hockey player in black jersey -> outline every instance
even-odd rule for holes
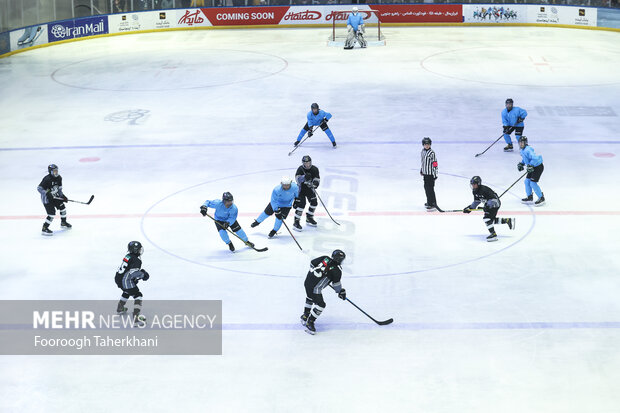
[[[306,300],[303,314],[301,316],[301,323],[307,328],[304,330],[310,334],[315,334],[316,330],[314,324],[317,318],[325,308],[326,305],[322,295],[322,290],[331,283],[338,295],[342,300],[346,300],[346,292],[341,284],[342,270],[341,265],[346,256],[344,252],[340,250],[334,250],[331,256],[321,256],[312,260],[304,284],[306,292]]]
[[[306,203],[306,198],[310,205],[306,217],[306,224],[310,226],[316,227],[317,223],[314,219],[314,213],[317,206],[318,205],[316,191],[320,183],[320,179],[319,170],[316,166],[312,165],[312,158],[307,155],[302,157],[302,165],[298,167],[295,176],[296,181],[300,189],[298,196],[295,199],[293,206],[295,209],[295,216],[293,228],[298,231],[303,231],[300,222]]]
[[[463,213],[469,213],[481,203],[483,203],[484,219],[485,224],[490,234],[487,238],[488,242],[497,241],[497,235],[494,228],[494,224],[500,223],[503,224],[507,224],[511,230],[515,228],[515,218],[500,218],[502,219],[496,218],[498,212],[501,205],[501,202],[497,194],[490,188],[481,184],[481,179],[478,175],[471,178],[470,183],[474,197],[474,201],[463,209]]]
[[[128,251],[124,258],[120,267],[115,275],[115,281],[117,285],[123,292],[117,307],[117,313],[123,314],[128,310],[125,306],[130,296],[134,298],[134,306],[133,315],[134,321],[140,321],[144,319],[140,315],[142,304],[142,299],[143,295],[140,291],[137,285],[140,280],[147,281],[150,277],[147,271],[141,268],[142,262],[140,258],[144,250],[140,242],[136,241],[131,241],[128,245]]]
[[[54,164],[50,164],[48,167],[48,174],[42,180],[37,189],[41,196],[41,200],[47,213],[47,217],[42,228],[42,235],[46,235],[50,236],[54,234],[49,228],[54,218],[56,209],[60,210],[61,222],[61,228],[71,229],[72,225],[67,222],[66,215],[66,208],[64,204],[68,199],[64,194],[62,190],[62,178],[59,174],[58,170],[58,166]]]

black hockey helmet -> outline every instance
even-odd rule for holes
[[[432,140],[428,137],[424,137],[422,140],[422,144],[424,145],[427,144],[431,145],[432,144]]]
[[[317,103],[313,103],[312,102],[311,107],[312,110],[317,109],[317,110],[319,109],[319,105]]]
[[[337,249],[332,252],[332,259],[339,265],[343,262],[346,257],[346,254],[341,250]]]
[[[138,241],[131,241],[128,245],[128,249],[129,253],[140,256],[144,251],[142,244]]]
[[[512,98],[507,98],[505,102],[505,104],[511,103],[510,104],[512,105],[514,103]]]
[[[521,136],[518,141],[520,145],[521,141],[522,142],[524,143],[524,147],[528,145],[528,138],[525,136]]]
[[[58,172],[58,166],[55,164],[50,164],[47,169],[49,174],[53,174],[53,170],[57,170]]]
[[[222,196],[222,201],[226,201],[233,202],[233,195],[229,192],[224,192]]]
[[[308,155],[306,155],[302,157],[302,164],[305,170],[306,169],[310,169],[312,165],[312,160],[310,156]],[[306,167],[305,163],[309,163],[311,164],[307,167]]]
[[[481,177],[477,176],[473,176],[470,181],[470,185],[472,188],[473,190],[473,186],[474,184],[481,185],[482,182]]]

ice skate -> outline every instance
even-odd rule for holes
[[[521,199],[521,202],[524,203],[528,204],[533,202],[533,195],[531,194],[525,198]]]

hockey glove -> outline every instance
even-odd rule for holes
[[[64,202],[68,202],[68,198],[63,194],[61,197],[62,201]]]
[[[315,178],[312,180],[312,184],[313,188],[318,188],[320,181],[320,179],[319,178]]]
[[[142,280],[147,281],[150,277],[150,276],[146,270],[141,270],[143,274],[143,276]]]
[[[225,230],[229,227],[229,223],[225,221],[216,221],[216,222],[219,226]]]
[[[343,300],[346,300],[346,291],[343,287],[338,294],[338,297]]]
[[[52,194],[51,190],[47,190],[49,191],[46,191],[46,195],[48,202],[48,203],[52,203],[55,199],[53,193]]]
[[[204,216],[208,215],[207,214],[208,208],[206,206],[202,205],[200,208],[200,213]]]
[[[527,171],[528,173],[532,173],[534,170],[534,166],[530,165],[527,165]]]
[[[323,130],[323,128],[327,128],[327,124],[328,120],[327,118],[323,118],[323,120],[321,122],[320,126]]]
[[[313,136],[313,132],[312,129],[309,129],[308,132],[308,137],[312,137]]]
[[[524,120],[524,118],[518,117],[516,123],[522,123]]]
[[[519,162],[517,166],[518,170],[519,171],[523,171],[525,166],[526,165],[522,162],[520,162],[520,164]]]
[[[470,213],[471,211],[470,206],[466,206],[463,210],[463,213]]]

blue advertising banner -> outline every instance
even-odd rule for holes
[[[10,52],[10,37],[9,32],[4,32],[0,33],[0,55]]]
[[[48,25],[48,34],[49,42],[53,42],[57,41],[96,35],[108,33],[108,16],[96,16],[94,17],[89,17],[52,23]]]

